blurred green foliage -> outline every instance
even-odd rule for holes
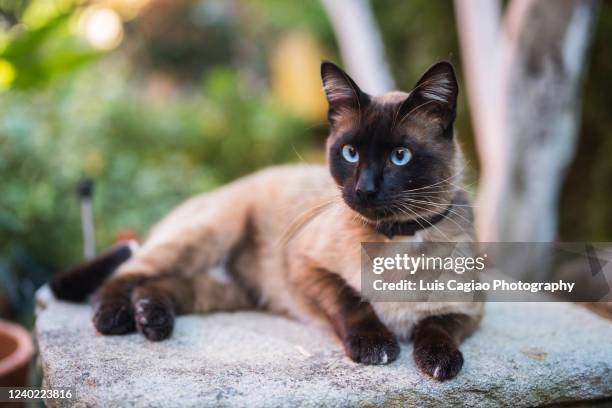
[[[89,62],[99,55],[99,52],[93,50],[80,40],[69,33],[69,26],[71,13],[57,15],[34,30],[19,30],[18,34],[12,36],[5,48],[0,54],[0,58],[13,67],[15,73],[15,77],[11,85],[15,89],[24,89],[46,85],[54,78],[63,74],[71,72],[80,65]]]

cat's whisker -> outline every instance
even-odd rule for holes
[[[288,227],[282,235],[278,243],[281,246],[286,246],[296,235],[303,227],[332,206],[336,204],[340,204],[341,200],[337,199],[340,197],[334,197],[329,200],[314,206],[298,215]]]
[[[398,194],[400,195],[395,195],[390,198],[392,200],[396,199],[403,200],[401,199],[410,200],[421,200],[426,203],[429,203],[434,205],[443,206],[447,206],[451,203],[445,202],[439,202],[432,200],[435,198],[440,198],[436,196],[423,196],[419,195],[411,196]],[[476,206],[469,204],[461,204],[453,203],[453,206],[456,207],[475,208]]]
[[[467,163],[463,168],[458,171],[450,176],[430,185],[417,188],[404,190],[407,192],[411,192],[418,191],[436,186],[441,184],[444,183],[452,184],[453,183],[449,181],[462,175],[464,171],[467,166]]]
[[[442,214],[442,219],[447,219],[452,222],[458,227],[461,232],[467,236],[469,236],[462,226],[459,224],[457,222],[447,215]],[[431,211],[431,209],[414,204],[412,204],[412,206],[424,211]],[[466,222],[471,223],[471,221],[461,216],[457,213],[453,213],[458,216],[459,216],[466,221]],[[433,227],[434,225],[432,224],[428,221],[432,226]],[[451,214],[452,213],[452,209],[450,209]]]
[[[454,242],[435,225],[428,220],[426,219],[422,219],[426,222],[440,234],[446,241],[447,242]],[[443,217],[449,219],[455,223],[463,233],[467,236],[469,236],[463,229],[463,228],[453,220],[447,217]],[[458,247],[459,254],[462,256],[468,256],[470,255],[465,253],[460,249]],[[416,214],[416,212],[410,208],[407,207],[405,208],[413,214]],[[418,218],[414,220],[421,225],[418,221]]]
[[[399,194],[413,195],[426,194],[442,193],[449,192],[456,192],[464,189],[458,187],[454,188],[446,188],[443,186],[437,186],[436,188],[429,190],[430,189],[425,189],[418,191],[413,191],[407,190],[399,192]]]
[[[439,195],[445,193],[455,193],[459,190],[456,188],[445,188],[441,186],[438,187],[438,188],[430,190],[424,190],[416,192],[406,191],[398,193],[398,194],[402,194],[406,196],[410,196],[427,195],[427,194],[432,195]]]
[[[291,145],[292,149],[298,158],[301,162],[306,163],[306,162],[296,149],[294,144],[292,142]]]
[[[455,209],[442,206],[436,206],[435,209],[440,209],[445,208],[448,212],[449,213],[456,216],[460,218],[468,224],[472,222],[472,221],[466,218],[462,215],[456,210]],[[423,204],[415,203],[411,202],[410,204],[415,207],[423,209],[427,211],[427,205],[432,205],[427,203]],[[448,219],[458,226],[463,233],[465,233],[465,230],[454,220],[446,215],[442,215],[443,219]],[[429,211],[433,211],[430,208]]]
[[[419,222],[419,218],[425,222],[431,227],[437,231],[447,242],[452,242],[449,237],[440,230],[436,225],[425,218],[421,218],[418,213],[417,213],[412,209],[407,206],[403,205],[402,207],[415,217],[414,220],[416,222],[422,227],[424,226]]]
[[[420,200],[412,198],[404,197],[398,197],[403,200],[407,203],[414,203],[422,205],[427,206],[433,207],[437,209],[448,209],[449,212],[454,213],[458,216],[462,218],[466,221],[471,222],[465,218],[455,210],[452,208],[457,207],[463,207],[472,208],[472,206],[467,204],[443,203],[435,202],[428,200]]]
[[[403,190],[405,191],[402,192],[407,193],[411,193],[423,191],[430,191],[443,189],[443,191],[447,191],[456,190],[456,188],[454,189],[448,189],[450,182],[449,184],[446,179],[439,182],[429,185],[417,188]]]

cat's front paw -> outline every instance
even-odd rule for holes
[[[155,341],[160,341],[169,337],[173,331],[174,323],[174,312],[170,306],[164,302],[154,298],[144,298],[139,300],[135,303],[136,315],[136,324],[138,329],[148,340]]]
[[[414,359],[418,368],[424,373],[439,381],[447,380],[455,377],[460,371],[463,365],[464,360],[461,352],[453,342],[447,341],[434,340],[432,341],[423,341],[415,344],[414,351]]]
[[[135,330],[134,316],[132,307],[130,301],[115,300],[117,301],[105,301],[96,305],[94,310],[93,321],[94,325],[98,332],[105,335],[116,335],[129,333]]]
[[[344,342],[344,346],[347,354],[353,361],[369,365],[376,365],[387,364],[393,361],[398,357],[400,350],[399,344],[395,336],[392,333],[386,332],[359,332],[348,335]]]

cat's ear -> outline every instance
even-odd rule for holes
[[[343,115],[360,112],[358,111],[369,103],[369,96],[363,92],[351,78],[340,68],[336,65],[325,60],[321,65],[321,75],[324,91],[329,105],[328,118],[332,125]]]
[[[426,71],[411,92],[406,102],[406,108],[416,112],[429,114],[440,120],[442,127],[446,129],[453,124],[456,114],[456,110],[458,91],[458,84],[453,66],[449,62],[443,61],[435,64]]]

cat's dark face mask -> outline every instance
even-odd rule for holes
[[[460,169],[456,167],[458,151],[453,135],[453,123],[455,118],[458,87],[453,68],[449,63],[443,62],[433,65],[421,78],[410,94],[394,92],[377,97],[370,96],[363,92],[347,74],[334,64],[325,61],[321,67],[322,80],[329,105],[330,134],[327,144],[328,161],[331,173],[342,192],[343,198],[347,205],[368,219],[374,221],[405,220],[443,212],[452,198],[453,184],[458,184]]]

